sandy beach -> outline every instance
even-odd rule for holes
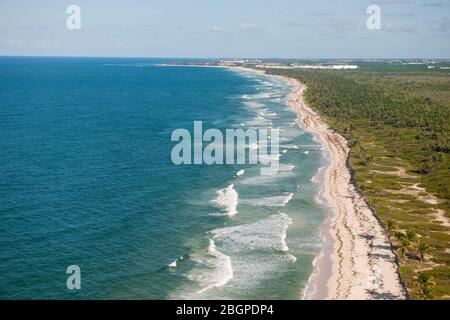
[[[299,122],[306,131],[311,133],[322,145],[329,157],[327,165],[316,177],[323,190],[318,201],[330,213],[321,229],[321,233],[324,239],[324,246],[321,253],[314,262],[314,271],[305,290],[300,298],[312,300],[341,300],[406,299],[406,292],[401,282],[395,255],[387,238],[387,234],[364,199],[357,191],[351,180],[351,172],[347,165],[349,150],[348,144],[345,138],[328,127],[314,110],[308,106],[304,98],[304,93],[308,88],[295,79],[277,76],[272,77],[281,78],[292,86],[292,92],[288,98],[287,104],[299,114]],[[266,73],[261,70],[238,68],[244,71],[260,74]]]
[[[304,99],[305,86],[296,80],[286,78],[293,87],[293,91],[288,100],[288,105],[298,112],[300,121],[305,130],[311,133],[319,140],[330,156],[330,160],[323,174],[323,197],[332,211],[321,231],[325,240],[325,247],[322,253],[315,261],[315,271],[310,281],[310,286],[304,298],[311,299],[365,300],[370,299],[406,299],[405,291],[400,281],[396,259],[384,230],[363,198],[357,191],[351,181],[351,174],[347,164],[349,149],[347,142],[343,137],[329,128],[320,118],[318,114],[307,105]]]

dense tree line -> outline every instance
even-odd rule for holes
[[[342,132],[349,140],[351,144],[357,144],[358,138],[351,135],[355,128],[369,127],[392,136],[400,135],[404,129],[415,134],[413,136],[407,135],[399,136],[404,139],[405,145],[413,146],[418,151],[416,157],[409,157],[421,175],[430,175],[440,168],[440,173],[444,172],[446,180],[450,178],[450,170],[448,170],[448,154],[450,150],[450,100],[433,98],[436,92],[449,92],[450,86],[450,80],[432,82],[425,85],[414,83],[414,77],[408,78],[408,74],[402,74],[398,81],[393,81],[390,76],[383,76],[382,71],[375,74],[361,72],[355,73],[321,70],[274,70],[269,72],[296,78],[307,85],[306,99],[308,103],[331,121],[334,128]],[[442,185],[439,190],[440,195],[449,200],[450,186]],[[420,87],[425,94],[416,94],[416,87]],[[392,150],[394,154],[403,150]],[[370,159],[371,154],[364,157]]]

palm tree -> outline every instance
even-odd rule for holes
[[[365,160],[368,166],[374,163],[374,156],[371,155],[367,155]]]
[[[420,173],[425,175],[429,174],[432,170],[432,165],[430,161],[425,159],[423,159],[422,161],[421,159],[419,171]]]
[[[407,231],[406,233],[406,237],[410,242],[414,242],[417,238],[417,234],[412,231]]]
[[[389,219],[388,221],[387,219],[386,225],[389,238],[390,238],[391,231],[394,229],[395,225],[395,221],[391,219]]]
[[[417,284],[420,290],[421,296],[425,299],[432,299],[433,297],[432,287],[436,286],[436,283],[434,279],[429,273],[425,272],[421,272],[418,277],[417,280]]]
[[[399,242],[400,243],[401,257],[403,258],[408,250],[411,248],[411,242],[406,238],[402,237]]]
[[[396,231],[394,234],[394,235],[399,241],[407,236],[402,232],[400,231]]]
[[[420,241],[418,246],[418,250],[420,255],[421,262],[423,262],[425,257],[425,254],[429,252],[431,248],[427,243]]]

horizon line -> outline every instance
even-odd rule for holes
[[[239,59],[248,60],[450,60],[450,58],[432,57],[391,57],[387,58],[373,57],[328,57],[304,58],[306,57],[300,58],[301,57],[293,58],[294,57],[289,58],[271,57],[267,58],[255,57],[173,57],[165,56],[167,57],[149,56],[113,56],[91,55],[93,56],[85,55],[6,55],[0,54],[0,58],[8,57],[39,58],[94,58],[117,59],[123,59],[127,58],[134,59],[183,59],[206,60],[221,60],[228,59],[235,60]]]

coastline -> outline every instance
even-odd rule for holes
[[[357,191],[351,180],[351,174],[347,164],[349,149],[346,139],[339,134],[333,131],[323,122],[318,114],[305,103],[304,94],[307,88],[297,80],[284,77],[292,86],[293,90],[286,103],[298,113],[300,122],[306,131],[314,135],[328,153],[329,159],[321,180],[323,184],[323,200],[326,204],[326,209],[330,208],[332,212],[327,218],[322,227],[321,232],[325,242],[322,252],[314,262],[314,271],[304,295],[303,299],[350,300],[389,299],[406,299],[406,294],[399,277],[397,261],[385,232],[378,220],[363,198]]]
[[[328,127],[314,110],[307,105],[303,95],[308,88],[296,79],[280,76],[267,74],[265,71],[239,67],[233,67],[241,70],[284,80],[292,89],[286,103],[298,114],[298,121],[305,130],[313,135],[321,144],[326,156],[325,166],[320,169],[313,179],[322,187],[316,198],[316,202],[323,207],[327,217],[320,229],[323,245],[321,252],[313,261],[313,271],[300,298],[307,300],[399,300],[406,299],[407,295],[400,278],[397,260],[385,231],[377,218],[362,196],[357,190],[353,183],[350,169],[347,164],[349,149],[347,140],[342,136]]]
[[[302,294],[299,298],[309,300],[339,300],[406,299],[407,293],[401,282],[396,257],[387,238],[385,231],[364,199],[353,184],[350,169],[347,165],[349,150],[348,144],[345,138],[328,127],[314,110],[308,106],[304,98],[304,93],[308,88],[297,80],[283,76],[271,75],[262,70],[240,67],[216,66],[217,67],[263,75],[283,80],[292,90],[286,101],[287,106],[293,109],[298,115],[298,123],[320,143],[326,158],[326,162],[313,179],[319,184],[321,189],[315,201],[322,206],[326,215],[325,220],[320,229],[323,244],[321,252],[313,261],[313,271]],[[202,66],[194,65],[198,67],[215,67],[215,66]]]

